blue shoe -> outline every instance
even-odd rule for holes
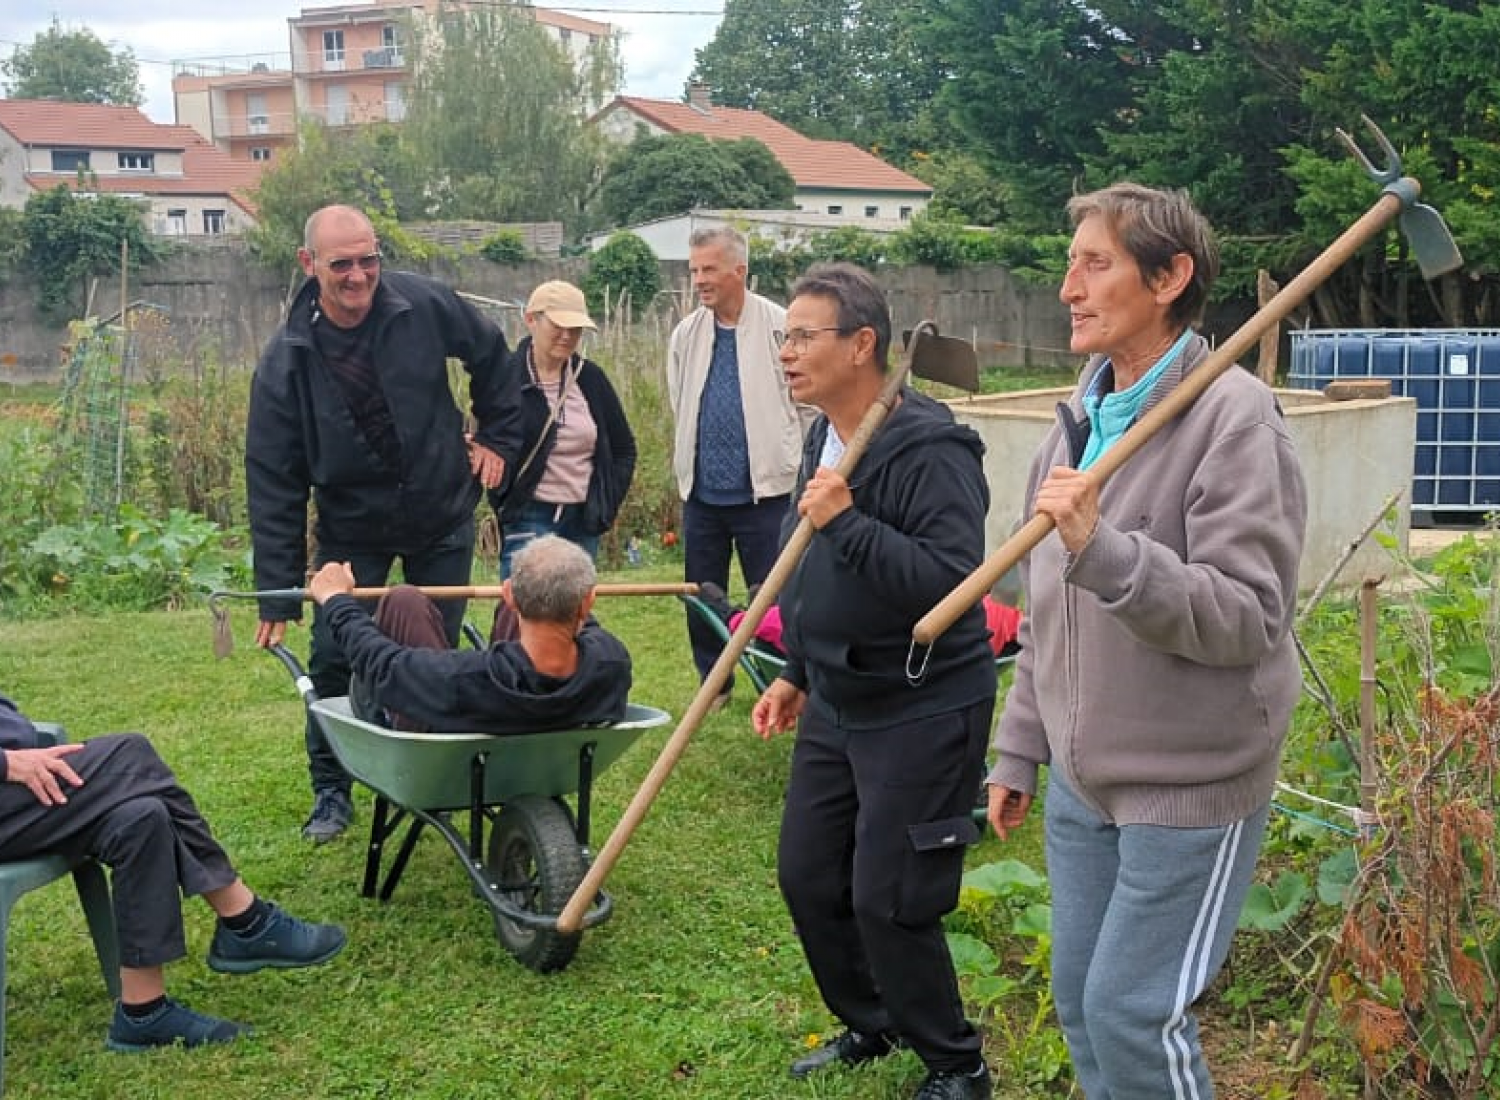
[[[349,792],[332,788],[317,791],[312,812],[302,831],[303,837],[320,845],[335,839],[346,831],[353,817],[352,799]]]
[[[249,1029],[233,1022],[194,1011],[184,1005],[168,999],[165,1004],[147,1017],[136,1019],[127,1015],[120,1003],[116,1004],[114,1016],[106,1037],[106,1047],[115,1052],[138,1053],[157,1048],[178,1045],[190,1048],[233,1041],[243,1034],[249,1034]]]
[[[306,922],[287,913],[273,903],[269,903],[271,911],[259,931],[248,937],[234,933],[220,920],[217,925],[207,957],[208,966],[218,972],[242,974],[254,972],[264,968],[295,968],[315,966],[331,960],[342,950],[346,942],[345,930],[336,925]]]

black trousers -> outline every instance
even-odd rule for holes
[[[966,846],[979,836],[971,814],[993,710],[993,699],[931,717],[875,729],[846,730],[814,698],[801,717],[786,796],[778,856],[779,881],[813,975],[827,1006],[845,1026],[862,1033],[895,1032],[935,1071],[966,1072],[980,1064],[981,1039],[964,1012],[941,920],[957,903]]]
[[[182,957],[186,953],[180,895],[198,895],[231,885],[238,876],[191,798],[145,736],[128,732],[94,738],[66,759],[84,782],[80,787],[66,789],[67,803],[44,807],[27,787],[0,782],[0,859],[16,859],[55,852],[91,856],[111,868],[113,907],[123,966],[134,968],[158,966]]]
[[[319,547],[315,568],[332,561],[349,561],[359,587],[383,587],[398,556],[401,560],[404,582],[414,585],[462,586],[471,582],[475,535],[472,517],[448,535],[420,551],[400,552],[393,550],[328,545]],[[321,607],[315,607],[307,672],[319,697],[326,698],[349,694],[351,670],[346,657],[333,639]],[[309,712],[305,725],[305,742],[313,791],[333,790],[349,793],[353,782],[339,762],[320,727]],[[457,644],[466,608],[465,600],[443,600],[440,609],[450,647]]]

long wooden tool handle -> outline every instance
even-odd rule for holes
[[[815,533],[810,519],[801,518],[754,598],[622,816],[557,919],[557,929],[566,936],[576,931],[611,870],[659,793],[767,611],[791,575]],[[835,470],[847,480],[896,401],[925,335],[933,329],[925,322],[914,331],[905,361],[888,377],[874,404],[867,411]]]
[[[1219,376],[1235,365],[1241,356],[1256,344],[1262,334],[1281,321],[1365,244],[1399,214],[1405,204],[1401,196],[1387,192],[1359,219],[1208,357],[1153,409],[1141,417],[1086,473],[1100,486],[1165,425],[1186,410]],[[978,603],[994,584],[1053,529],[1051,517],[1037,512],[947,596],[914,625],[912,637],[919,646],[930,646],[969,608]]]
[[[699,587],[693,583],[673,582],[651,583],[606,583],[597,585],[594,592],[599,596],[682,595],[696,595]],[[503,597],[503,586],[469,585],[465,586],[415,586],[418,592],[434,600],[453,599],[498,599]],[[238,592],[222,591],[211,593],[211,601],[215,603],[224,599],[277,599],[307,601],[313,599],[310,590],[305,588]],[[361,599],[375,599],[390,593],[391,587],[356,587],[348,594]]]

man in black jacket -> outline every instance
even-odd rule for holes
[[[834,467],[884,385],[891,325],[884,297],[868,274],[848,264],[814,267],[793,289],[780,354],[792,397],[822,410],[806,441],[797,500],[797,515],[810,519],[816,532],[781,597],[786,667],[753,707],[752,722],[763,737],[798,726],[777,857],[780,884],[820,993],[847,1030],[791,1065],[793,1076],[880,1058],[902,1044],[912,1048],[929,1070],[915,1100],[986,1100],[993,1093],[978,1034],[965,1018],[941,920],[957,903],[965,850],[979,835],[970,815],[990,725],[997,682],[983,612],[974,606],[930,649],[921,676],[907,674],[913,624],[981,562],[988,496],[979,437],[955,421],[947,408],[907,388],[847,481]]]
[[[400,272],[385,273],[374,229],[361,211],[330,205],[309,217],[299,258],[307,277],[280,329],[266,347],[253,379],[246,442],[246,475],[256,583],[261,590],[299,586],[307,576],[307,507],[310,496],[316,506],[316,562],[347,561],[362,586],[381,586],[398,557],[408,583],[461,585],[470,581],[474,540],[473,514],[482,488],[500,487],[520,448],[519,383],[507,366],[508,351],[502,331],[450,289],[426,277]],[[352,816],[351,783],[316,724],[309,717],[305,736],[315,803],[303,834],[319,844],[343,833]],[[320,695],[346,694],[350,669],[320,614],[314,613],[309,672]],[[300,618],[300,605],[292,601],[262,600],[257,644],[280,643],[287,621]],[[450,391],[446,359],[461,359],[469,375],[475,429],[470,440]],[[442,609],[448,637],[456,641],[465,606],[454,600]]]
[[[329,562],[310,581],[310,591],[327,616],[334,637],[353,663],[353,707],[361,717],[420,732],[532,733],[621,720],[625,713],[633,673],[626,648],[591,617],[596,578],[593,562],[584,550],[560,536],[546,535],[531,541],[516,554],[513,575],[504,582],[505,599],[513,605],[520,635],[515,640],[497,640],[487,650],[449,649],[436,606],[412,586],[397,586],[383,599],[374,619],[348,593],[355,583],[346,563]]]

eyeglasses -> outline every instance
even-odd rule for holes
[[[383,258],[381,252],[377,251],[357,257],[346,257],[323,262],[332,273],[339,275],[349,274],[357,264],[362,272],[370,273],[378,270],[381,266]]]
[[[773,341],[778,349],[790,345],[794,351],[800,354],[806,352],[816,334],[831,331],[848,336],[853,330],[837,325],[808,328],[797,328],[786,332],[776,331],[772,333]]]

